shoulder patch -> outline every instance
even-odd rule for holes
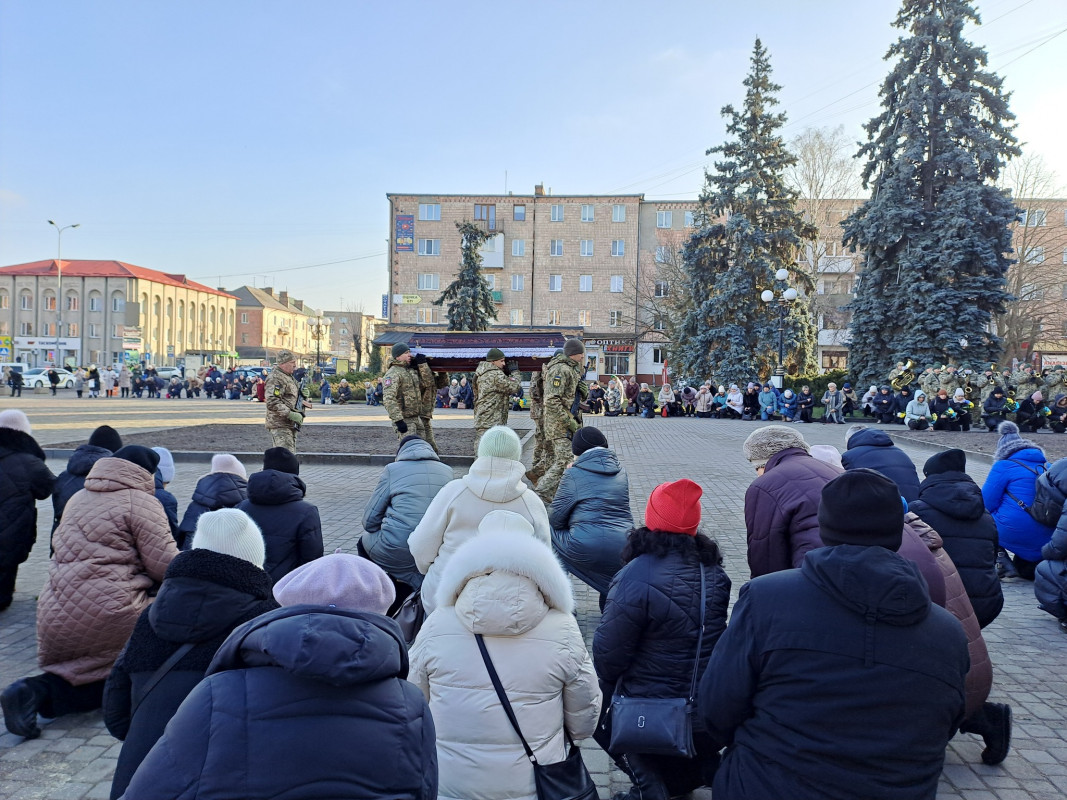
[[[393,379],[389,377],[387,377],[383,379],[383,386],[387,387],[392,385],[393,381]]]
[[[557,375],[553,379],[552,383],[552,387],[557,389],[562,387],[562,381],[561,377]]]

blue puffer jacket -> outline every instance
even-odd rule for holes
[[[84,487],[85,479],[94,464],[101,458],[110,457],[114,454],[105,448],[93,445],[85,444],[78,447],[70,457],[67,464],[67,468],[56,478],[52,495],[54,517],[52,527],[53,534],[59,524],[66,504],[74,495]]]
[[[162,477],[158,470],[154,474],[155,484],[155,496],[160,502],[166,513],[172,535],[177,543],[181,535],[180,533],[178,517],[178,504],[177,500],[173,494],[166,490]]]
[[[421,439],[411,439],[401,447],[394,462],[385,467],[373,494],[366,505],[362,522],[365,532],[360,540],[371,560],[396,579],[416,588],[422,585],[424,577],[418,570],[408,547],[408,538],[423,517],[431,502],[438,493],[454,476],[452,468],[442,463],[431,446]]]
[[[763,390],[757,395],[761,413],[776,414],[778,406],[778,395],[772,390]]]
[[[190,693],[132,779],[125,800],[148,800],[239,797],[251,800],[270,798],[381,798],[391,800],[434,800],[437,795],[437,760],[434,723],[420,689],[405,680],[409,662],[399,627],[383,615],[301,604],[272,611],[236,628],[223,644],[208,669],[206,678]]]
[[[848,440],[847,449],[842,455],[842,463],[846,470],[865,468],[876,470],[895,482],[901,494],[909,503],[918,499],[920,482],[914,463],[902,450],[895,446],[890,436],[882,431],[871,428],[854,433]]]
[[[316,506],[304,500],[306,489],[304,481],[296,475],[271,469],[265,469],[250,476],[248,483],[248,497],[236,507],[250,516],[262,531],[266,553],[264,568],[274,583],[298,567],[323,556],[324,550],[319,512]]]
[[[179,527],[180,540],[178,543],[179,549],[187,550],[191,548],[193,535],[200,515],[207,511],[212,511],[224,508],[236,508],[247,496],[247,480],[235,474],[224,472],[213,472],[201,477],[196,486],[190,503],[186,510]]]
[[[1042,559],[1041,548],[1051,540],[1052,529],[1038,524],[1018,503],[1029,506],[1034,501],[1036,472],[1043,471],[1046,462],[1044,453],[1038,447],[1029,447],[1016,451],[1008,457],[994,462],[982,487],[983,501],[996,522],[1001,547],[1029,561],[1037,562]],[[1008,497],[1008,491],[1016,498]]]
[[[629,501],[628,476],[614,452],[602,447],[595,447],[581,454],[570,468],[565,470],[549,512],[553,548],[567,570],[602,594],[606,594],[612,579],[622,566],[620,555],[633,524]]]
[[[1067,618],[1067,502],[1065,502],[1058,524],[1049,542],[1042,547],[1041,555],[1044,560],[1037,567],[1035,581],[1035,595],[1042,608],[1060,619]],[[1050,482],[1067,497],[1067,457],[1057,461],[1049,470]]]

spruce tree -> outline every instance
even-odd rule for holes
[[[799,245],[816,237],[816,229],[796,212],[796,193],[788,186],[785,171],[796,162],[779,134],[787,115],[773,111],[780,86],[772,82],[768,52],[757,38],[752,54],[751,68],[743,83],[747,91],[740,111],[729,104],[722,109],[730,139],[706,152],[723,156],[706,175],[698,219],[700,226],[682,252],[693,306],[683,322],[679,357],[687,371],[700,375],[713,374],[721,383],[747,381],[753,373],[768,377],[778,359],[778,306],[760,301],[761,291],[772,288],[778,297],[785,286],[775,284],[774,273],[783,268],[790,272],[789,284],[803,292],[811,291],[802,272],[795,267]],[[791,304],[786,324],[787,363],[806,373],[815,366],[816,338],[807,304],[797,301]]]
[[[484,331],[489,328],[490,320],[495,320],[497,315],[491,291],[481,272],[482,259],[480,248],[491,235],[473,222],[455,223],[461,235],[461,268],[456,278],[433,303],[438,306],[448,301],[449,331]]]
[[[946,361],[979,365],[996,361],[1001,345],[989,326],[993,315],[1002,312],[1009,297],[1005,289],[1005,273],[1010,265],[1011,231],[1018,212],[1008,196],[994,185],[1006,160],[1018,153],[1011,115],[1000,77],[986,69],[987,53],[962,37],[963,25],[980,20],[969,0],[904,0],[894,25],[907,32],[890,47],[886,59],[897,59],[881,89],[883,111],[866,125],[868,139],[857,155],[868,159],[861,178],[873,196],[843,222],[845,244],[866,254],[852,311],[850,373],[862,382],[883,380],[894,362],[910,356],[922,367]]]

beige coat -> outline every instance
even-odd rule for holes
[[[154,477],[140,467],[124,459],[104,458],[93,464],[82,489],[67,504],[53,540],[55,555],[49,566],[48,581],[40,597],[37,612],[38,658],[40,667],[78,686],[106,678],[128,638],[142,610],[149,604],[148,590],[162,581],[170,561],[178,552],[163,508],[154,495]]]

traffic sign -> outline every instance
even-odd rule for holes
[[[417,304],[421,303],[422,299],[420,295],[414,294],[406,294],[402,296],[402,304]]]

